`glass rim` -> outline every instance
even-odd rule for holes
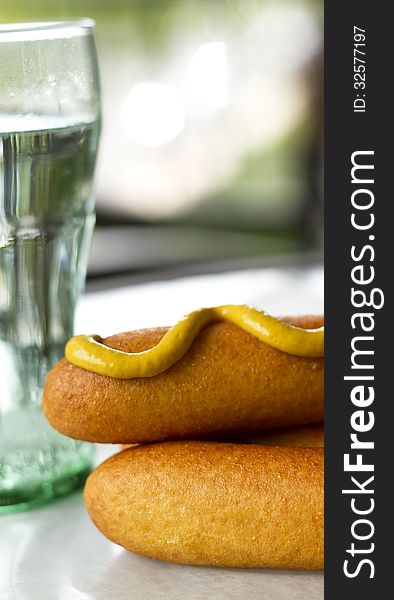
[[[29,41],[66,38],[75,37],[92,32],[95,27],[95,21],[90,18],[80,18],[78,19],[70,19],[47,21],[16,22],[14,23],[0,23],[0,42],[5,41],[9,42],[16,41]]]

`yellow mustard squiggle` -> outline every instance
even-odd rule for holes
[[[165,371],[182,357],[202,328],[213,321],[225,319],[234,323],[260,340],[273,347],[289,354],[305,357],[324,357],[324,327],[313,329],[305,329],[288,324],[262,311],[243,305],[224,305],[216,307],[200,309],[190,313],[169,329],[157,345],[142,352],[124,352],[104,345],[102,339],[96,335],[89,336],[81,335],[72,337],[66,345],[65,354],[70,362],[89,371],[114,378],[125,379],[137,377],[152,377]]]

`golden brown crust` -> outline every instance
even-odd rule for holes
[[[85,490],[85,502],[90,516],[101,532],[111,540],[134,552],[164,561],[201,565],[248,567],[267,567],[313,569],[323,569],[323,449],[287,448],[205,442],[168,442],[131,448],[112,457],[96,469],[88,479]]]
[[[229,431],[259,431],[275,427],[312,423],[323,420],[323,386],[324,372],[323,359],[302,358],[286,354],[265,344],[231,323],[223,321],[209,325],[199,334],[186,354],[167,371],[154,377],[119,380],[95,374],[75,366],[63,358],[49,373],[44,392],[43,407],[49,422],[62,433],[74,438],[97,442],[120,443],[132,443],[167,439],[199,437]],[[106,339],[105,344],[126,351],[140,351],[156,345],[168,329],[160,328],[119,334]],[[299,317],[286,320],[304,327],[317,327],[323,324],[323,317]]]

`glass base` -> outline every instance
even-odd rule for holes
[[[0,514],[14,512],[32,508],[69,493],[82,486],[92,467],[94,452],[94,445],[76,441],[61,435],[50,427],[39,409],[24,410],[10,412],[3,418],[0,431]]]

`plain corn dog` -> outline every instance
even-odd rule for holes
[[[44,392],[43,408],[50,423],[62,433],[73,438],[96,442],[119,443],[134,443],[179,438],[193,438],[231,431],[253,432],[273,428],[318,422],[323,420],[324,366],[323,358],[306,358],[287,354],[264,343],[230,322],[221,321],[209,325],[201,331],[183,357],[163,373],[152,377],[128,379],[116,379],[94,373],[71,364],[67,359],[62,359],[49,373]],[[140,352],[157,344],[168,328],[159,328],[119,334],[105,339],[105,345],[128,352]],[[297,317],[284,320],[304,328],[317,328],[323,324],[323,317]]]
[[[90,516],[100,531],[112,541],[134,552],[161,560],[188,564],[233,567],[267,567],[313,569],[323,569],[323,450],[319,448],[291,448],[207,442],[168,442],[130,448],[110,458],[96,469],[88,478],[85,490],[85,503]]]

